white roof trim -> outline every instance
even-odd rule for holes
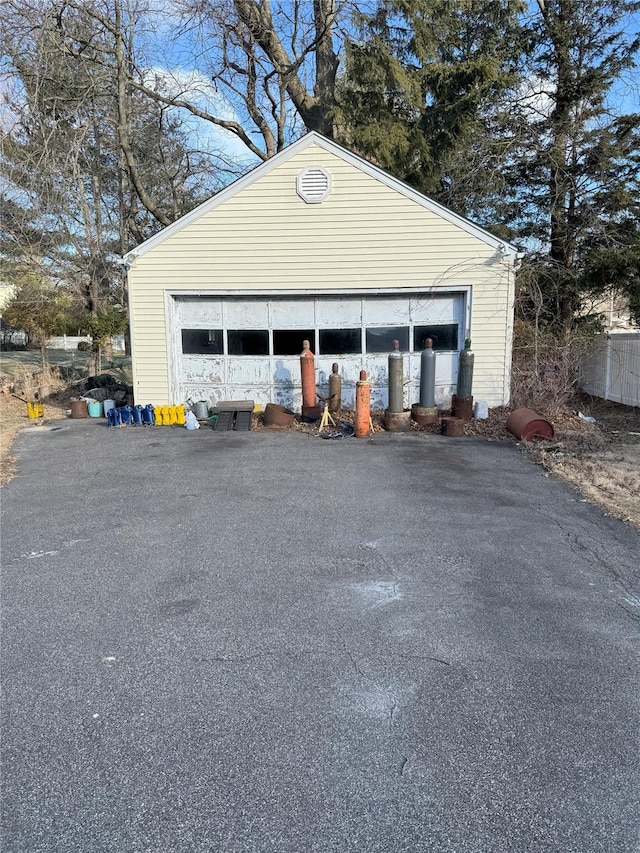
[[[312,130],[273,157],[259,165],[245,175],[123,256],[123,264],[131,266],[137,257],[141,256],[215,208],[281,164],[311,145],[316,145],[331,153],[428,210],[499,251],[505,259],[514,260],[522,256],[517,247],[499,238],[467,219],[428,197],[361,157],[347,150],[337,143]]]

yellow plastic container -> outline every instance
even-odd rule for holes
[[[44,417],[44,404],[35,402],[33,403],[27,402],[27,412],[29,418],[34,419]]]
[[[154,410],[155,420],[155,425],[184,425],[186,421],[184,405],[173,406],[167,405],[156,406]]]

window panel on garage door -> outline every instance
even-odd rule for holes
[[[197,354],[214,355],[223,353],[223,329],[190,329],[182,328],[182,354]]]
[[[264,356],[269,355],[269,332],[265,329],[261,330],[255,329],[229,329],[227,333],[228,345],[228,355],[233,356]]]
[[[433,349],[437,351],[457,350],[459,348],[460,338],[459,325],[456,323],[448,324],[421,326],[414,326],[414,339],[413,350],[420,351],[426,347],[426,340],[430,337],[433,343]]]
[[[313,351],[315,348],[315,331],[313,328],[304,330],[300,329],[290,330],[273,330],[273,356],[299,356],[303,348],[303,344],[304,340],[308,340]]]
[[[362,353],[362,329],[358,328],[342,329],[319,329],[319,354],[324,355],[330,354],[334,355],[349,354],[357,354]]]
[[[401,351],[407,351],[409,348],[409,326],[395,326],[393,327],[369,327],[366,331],[366,351],[369,353],[387,353],[393,350],[393,344],[397,339]]]

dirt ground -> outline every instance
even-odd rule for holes
[[[585,499],[602,507],[606,513],[621,519],[640,529],[640,409],[583,396],[575,404],[577,408],[562,410],[546,416],[553,423],[555,435],[552,440],[517,441],[504,427],[508,410],[492,409],[488,421],[472,421],[467,430],[490,440],[515,441],[529,457],[545,468],[548,473],[565,479],[580,489]],[[576,412],[595,418],[595,424],[582,420]]]
[[[27,413],[27,407],[25,403],[5,393],[0,395],[0,485],[4,485],[12,479],[15,473],[16,461],[11,452],[13,442],[19,430],[25,427],[39,425],[56,419],[65,418],[65,411],[61,405],[44,404],[44,418],[30,419]]]
[[[552,440],[519,441],[505,429],[508,409],[491,409],[488,419],[468,422],[465,426],[466,434],[479,436],[488,441],[505,441],[515,443],[533,460],[544,467],[549,474],[563,478],[579,488],[585,499],[601,506],[605,512],[640,529],[640,410],[590,398],[583,398],[577,402],[580,412],[597,420],[593,424],[578,418],[575,410],[564,410],[548,416],[554,425],[555,435]],[[11,446],[19,429],[66,417],[68,402],[63,399],[52,403],[45,403],[44,419],[32,420],[28,418],[26,404],[6,394],[0,394],[0,485],[8,483],[15,473],[15,460],[11,453]],[[296,423],[292,429],[313,434],[318,432],[317,425]],[[383,431],[382,413],[373,413],[374,433]],[[260,417],[254,417],[254,428],[263,429]],[[351,413],[344,413],[340,418],[347,421],[354,419]],[[434,426],[425,428],[436,433],[439,428]]]
[[[67,417],[71,400],[76,399],[81,392],[77,383],[87,381],[89,353],[75,350],[52,350],[47,350],[47,366],[42,368],[40,351],[29,350],[1,351],[0,356],[0,487],[11,480],[15,473],[15,460],[11,452],[12,444],[18,431],[25,427],[41,425],[47,422]],[[111,362],[105,364],[104,373],[109,373],[118,382],[131,383],[130,360],[123,354],[116,354]],[[35,419],[29,418],[25,400],[44,400],[44,417]]]

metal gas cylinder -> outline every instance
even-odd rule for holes
[[[315,408],[317,405],[316,382],[315,377],[315,361],[313,353],[310,348],[310,342],[307,340],[303,340],[303,350],[300,356],[302,396],[302,403],[303,411],[307,408]]]
[[[359,375],[359,379],[356,383],[355,429],[354,434],[357,439],[370,436],[370,384],[367,379],[367,371],[361,370]]]
[[[420,407],[426,408],[435,406],[435,386],[436,364],[436,355],[433,349],[433,342],[431,338],[427,338],[426,342],[426,346],[421,355],[420,396],[419,401]]]
[[[342,382],[341,377],[338,372],[338,363],[333,363],[332,368],[332,372],[329,376],[329,393],[328,408],[330,412],[337,413],[341,411],[342,403],[341,399],[342,393]]]
[[[388,394],[389,398],[388,411],[394,413],[400,413],[404,411],[403,398],[403,357],[399,349],[399,341],[393,340],[393,351],[389,354],[388,361]]]
[[[465,341],[464,349],[460,352],[457,383],[457,397],[472,397],[472,388],[474,361],[474,355],[471,349],[471,339],[467,338]]]

